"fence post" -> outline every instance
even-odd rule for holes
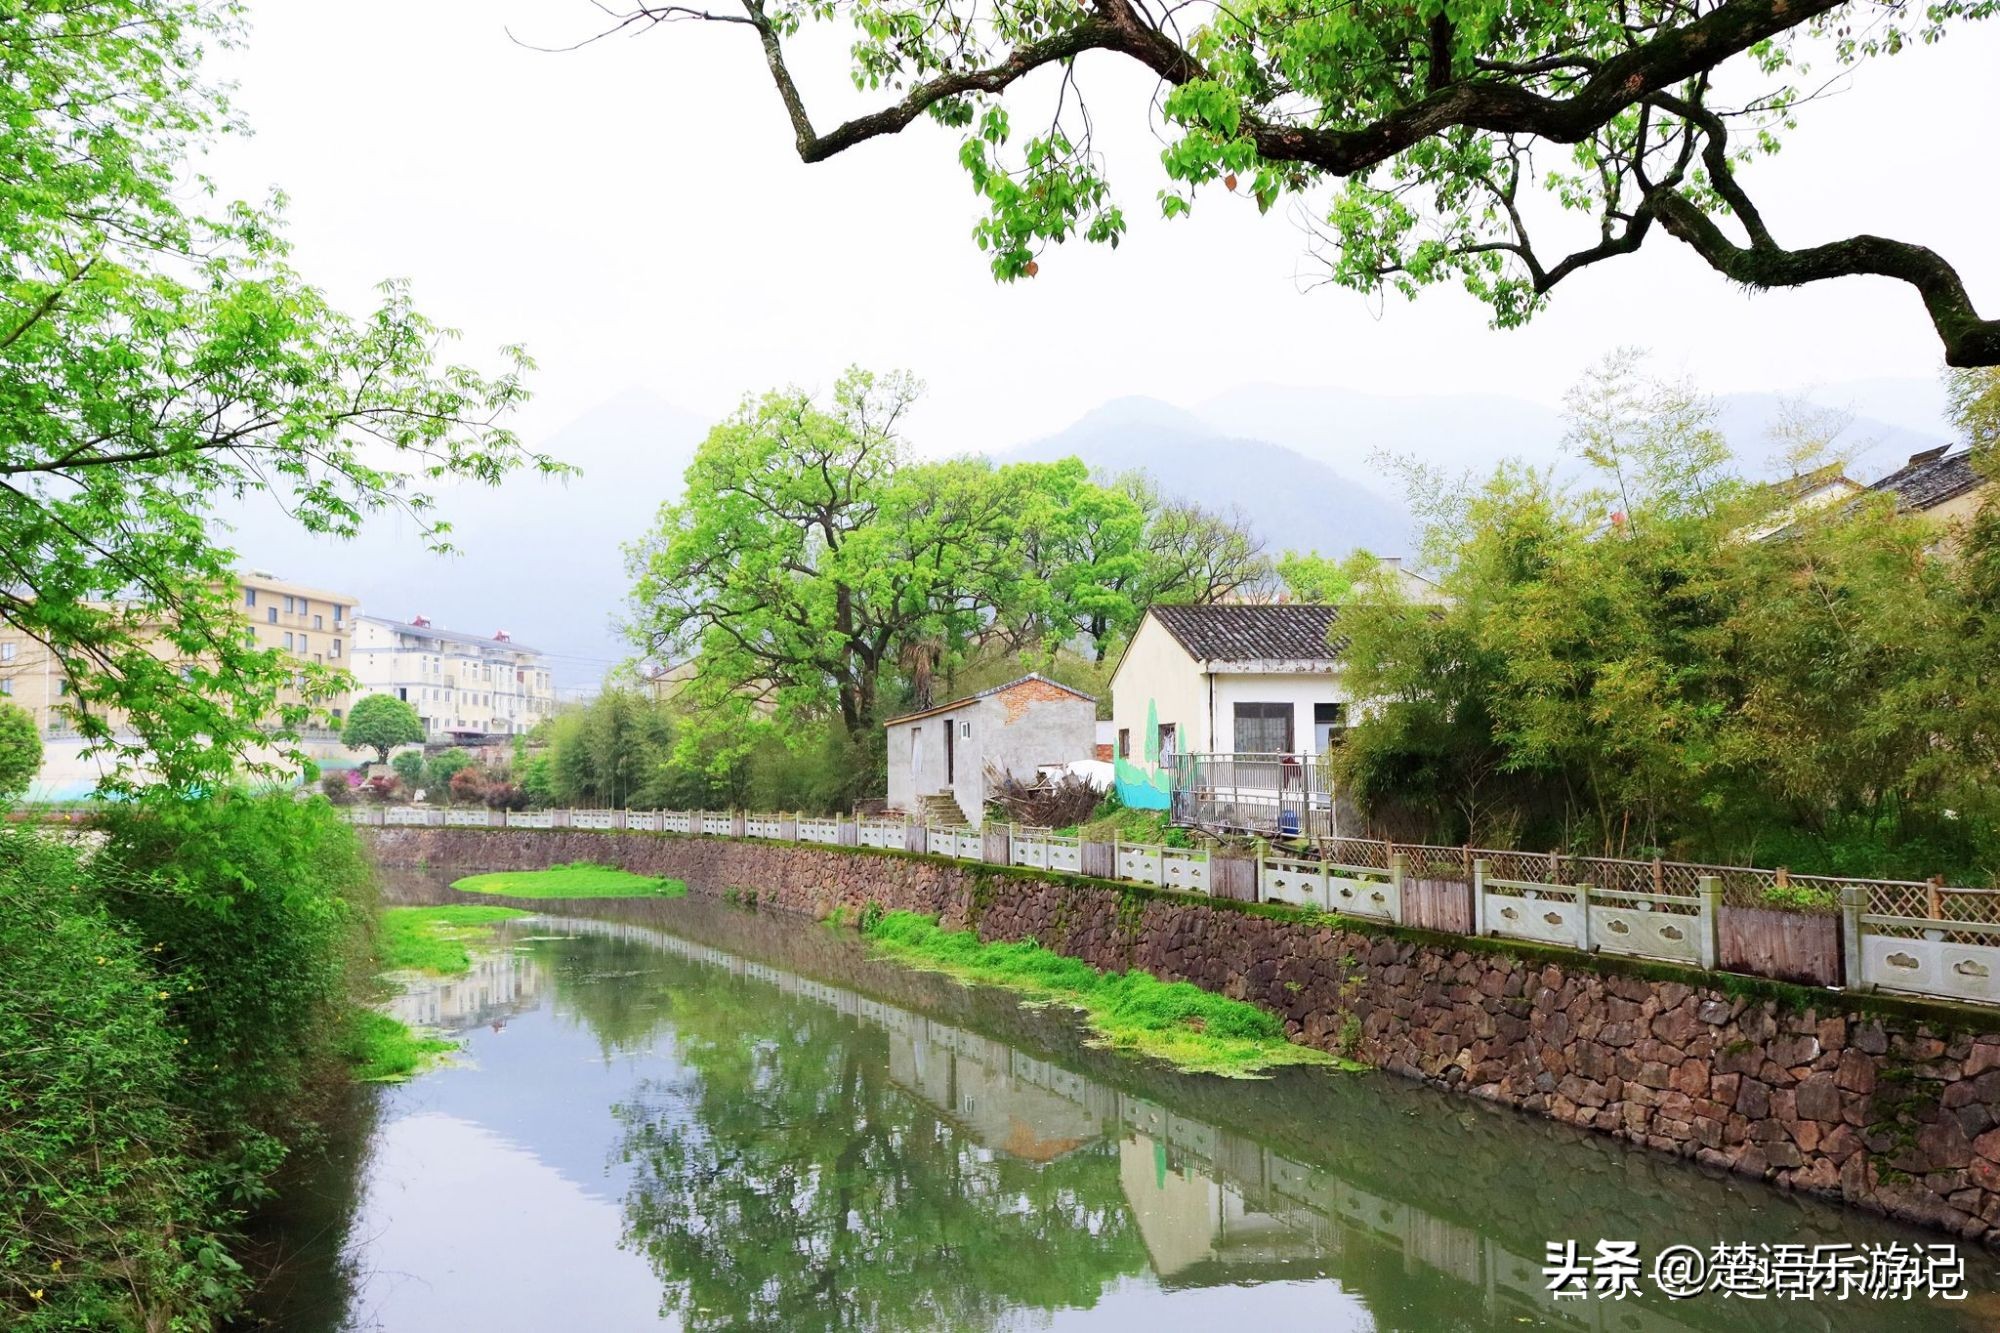
[[[1844,987],[1850,991],[1863,992],[1871,989],[1864,976],[1863,957],[1863,927],[1862,916],[1867,907],[1868,889],[1861,885],[1844,885],[1841,890],[1841,901],[1843,925],[1842,976]]]
[[[621,831],[629,828],[628,812],[622,808],[612,812],[612,828]]]
[[[1591,941],[1589,887],[1588,883],[1576,885],[1574,893],[1578,909],[1578,948],[1586,953],[1593,952]]]
[[[1389,858],[1388,870],[1391,884],[1396,892],[1396,912],[1398,924],[1408,924],[1408,910],[1407,875],[1408,865],[1407,856],[1402,853],[1392,853]]]
[[[731,820],[731,836],[741,839],[747,836],[747,817],[745,811],[737,810],[732,813]]]
[[[1719,923],[1723,892],[1720,878],[1707,874],[1699,878],[1697,886],[1699,901],[1699,962],[1705,970],[1715,970],[1719,965]]]
[[[567,808],[550,812],[552,816],[551,823],[552,827],[559,827],[566,828],[571,826],[571,811]]]
[[[1484,858],[1477,858],[1472,861],[1472,934],[1476,937],[1485,935],[1485,881],[1487,862]]]

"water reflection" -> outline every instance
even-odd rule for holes
[[[475,976],[407,997],[412,1013],[469,1036],[468,1062],[399,1089],[386,1107],[362,1213],[357,1328],[821,1328],[1170,1327],[1252,1319],[1319,1328],[1479,1329],[1539,1324],[1602,1329],[1974,1327],[1993,1314],[1990,1260],[1967,1254],[1981,1289],[1970,1302],[1925,1310],[1719,1301],[1557,1304],[1545,1296],[1540,1245],[1563,1236],[1688,1242],[1912,1238],[1898,1228],[1385,1080],[1300,1071],[1260,1084],[1182,1078],[1084,1046],[1065,1017],[873,963],[833,932],[680,902],[612,909],[627,919],[521,923]]]

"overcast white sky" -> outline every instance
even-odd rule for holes
[[[1187,406],[1244,383],[1326,385],[1389,393],[1502,392],[1551,403],[1606,346],[1640,342],[1714,391],[1775,390],[1938,373],[1938,347],[1913,293],[1890,282],[1859,280],[1752,297],[1736,292],[1667,237],[1560,288],[1554,307],[1526,332],[1494,333],[1470,299],[1444,289],[1378,310],[1351,292],[1300,290],[1305,244],[1295,224],[1230,198],[1204,199],[1192,220],[1160,222],[1153,196],[1163,180],[1143,114],[1149,84],[1109,56],[1082,68],[1132,230],[1119,251],[1073,244],[1046,256],[1036,281],[998,287],[969,238],[977,205],[955,160],[956,136],[926,123],[818,166],[804,167],[746,29],[686,24],[555,56],[517,46],[507,31],[551,44],[587,35],[599,14],[587,0],[261,0],[249,48],[226,63],[256,137],[221,156],[217,172],[235,193],[287,190],[298,266],[353,306],[381,277],[411,277],[425,311],[465,331],[468,356],[521,340],[542,365],[524,429],[542,435],[618,392],[642,387],[698,414],[721,414],[745,391],[787,382],[826,385],[847,362],[914,369],[931,387],[912,432],[929,451],[998,448],[1050,432],[1111,397],[1143,393]],[[1866,229],[1928,243],[1954,261],[1986,310],[2000,309],[2000,177],[1988,167],[2000,110],[2000,22],[1863,69],[1851,91],[1812,107],[1786,151],[1752,177],[1779,239],[1798,245]],[[815,87],[822,129],[853,104],[837,48]]]

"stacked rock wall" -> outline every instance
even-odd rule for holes
[[[870,904],[931,914],[993,940],[1031,939],[1108,971],[1136,967],[1282,1013],[1294,1038],[1402,1075],[2000,1246],[2000,1021],[1964,1010],[1889,1002],[1392,929],[1369,928],[1101,882],[889,852],[727,839],[574,831],[384,828],[363,830],[379,862],[477,871],[538,868],[584,859],[682,879],[701,895],[755,896],[757,906],[813,916]]]

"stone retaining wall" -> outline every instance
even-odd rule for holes
[[[1886,1001],[1385,928],[1362,928],[1097,881],[878,851],[636,833],[374,827],[360,831],[382,864],[450,866],[470,871],[533,869],[582,859],[683,879],[700,895],[754,892],[759,906],[814,916],[869,903],[932,914],[994,940],[1032,939],[1103,969],[1139,967],[1280,1012],[1294,1038],[1426,1082],[2000,1246],[2000,1019],[1963,1010]]]

